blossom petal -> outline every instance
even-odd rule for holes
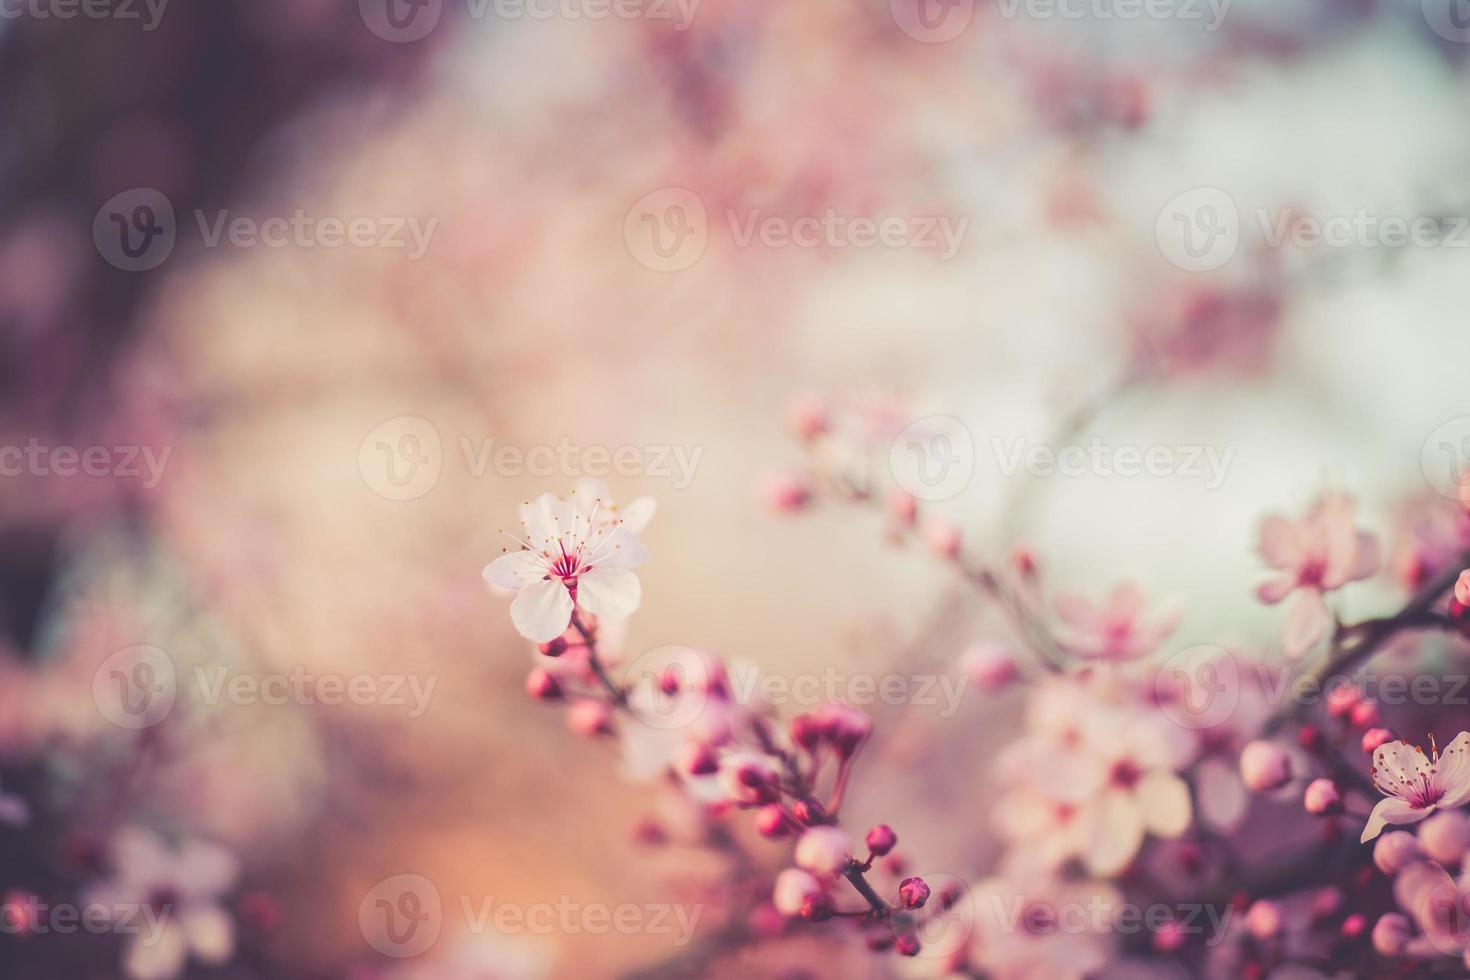
[[[1171,773],[1156,771],[1146,775],[1135,790],[1146,827],[1153,834],[1163,837],[1176,837],[1185,831],[1190,823],[1192,810],[1188,786],[1182,779]]]
[[[110,850],[112,861],[119,878],[131,884],[151,885],[168,874],[172,863],[172,855],[160,837],[148,829],[136,826],[128,826],[118,831],[112,840]]]
[[[177,885],[186,897],[197,899],[201,897],[213,897],[229,890],[235,883],[240,873],[240,862],[233,852],[216,844],[201,840],[191,840],[184,845],[179,853],[176,866]]]
[[[561,635],[569,625],[574,604],[566,587],[560,579],[547,579],[522,589],[512,604],[510,611],[513,624],[520,634],[536,643],[547,642]]]
[[[1213,829],[1226,832],[1233,831],[1246,816],[1250,803],[1250,796],[1235,767],[1217,757],[1212,756],[1202,761],[1196,773],[1196,780],[1200,818]]]
[[[1427,817],[1435,811],[1436,807],[1415,808],[1407,802],[1396,797],[1386,797],[1379,801],[1370,814],[1360,838],[1360,843],[1365,843],[1377,837],[1386,825],[1401,825],[1415,823]]]
[[[178,923],[170,918],[157,925],[155,920],[130,937],[123,957],[123,971],[130,980],[172,980],[182,972],[187,958],[187,947],[184,932]]]
[[[228,960],[233,955],[235,938],[233,922],[229,915],[217,904],[207,904],[188,909],[181,917],[181,926],[187,941],[187,947],[197,957],[207,963],[218,964]]]
[[[1268,564],[1274,568],[1287,569],[1292,568],[1299,563],[1303,553],[1301,532],[1297,524],[1279,515],[1275,515],[1266,518],[1261,525],[1259,535],[1259,552]]]
[[[524,549],[508,553],[496,559],[483,569],[482,576],[491,585],[513,590],[519,590],[545,577],[547,573],[546,563],[534,552]]]
[[[1140,811],[1128,794],[1109,791],[1098,797],[1089,812],[1088,848],[1085,857],[1089,868],[1096,876],[1109,877],[1122,871],[1136,855],[1144,839],[1144,824]]]
[[[1285,652],[1289,658],[1298,659],[1307,653],[1321,638],[1325,632],[1328,620],[1327,609],[1321,593],[1314,589],[1303,589],[1288,614],[1284,626],[1283,641]]]
[[[641,600],[641,585],[636,574],[625,569],[600,565],[578,577],[578,603],[590,612],[600,617],[622,618],[637,610]]]
[[[612,529],[605,537],[589,547],[589,553],[592,557],[591,564],[597,568],[631,568],[646,562],[649,557],[648,551],[625,526],[619,526]]]
[[[1445,792],[1438,804],[1441,808],[1452,809],[1470,800],[1470,732],[1461,732],[1440,754],[1436,767],[1435,782]]]
[[[1063,593],[1055,598],[1055,608],[1059,619],[1068,626],[1083,632],[1093,632],[1101,627],[1101,615],[1091,601],[1077,593]]]
[[[570,523],[570,514],[568,506],[553,494],[544,493],[535,500],[522,504],[519,510],[521,520],[527,535],[527,543],[537,550],[551,547],[560,539]]]
[[[654,497],[646,496],[634,500],[625,508],[620,511],[624,527],[634,535],[640,534],[650,523],[656,511],[656,501]]]
[[[1265,583],[1257,588],[1256,595],[1262,602],[1272,605],[1279,603],[1291,593],[1296,585],[1296,579],[1290,576],[1286,576]]]

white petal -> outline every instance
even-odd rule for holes
[[[650,523],[656,511],[656,499],[650,496],[636,499],[620,512],[624,527],[634,535],[640,534]]]
[[[536,643],[547,642],[561,635],[569,625],[573,609],[573,602],[565,585],[558,579],[548,579],[523,588],[512,603],[510,611],[513,624],[520,634]]]
[[[1458,807],[1470,799],[1470,732],[1462,732],[1440,753],[1435,781],[1444,791],[1444,795],[1438,805],[1447,809]]]
[[[503,555],[485,567],[482,572],[482,577],[490,584],[508,589],[519,590],[545,577],[547,570],[545,562],[534,552],[523,549]]]
[[[218,905],[208,904],[189,909],[182,917],[181,925],[189,948],[197,958],[211,964],[219,964],[229,959],[234,949],[234,929],[233,922],[227,913]]]
[[[1086,859],[1089,867],[1096,876],[1108,877],[1119,873],[1132,861],[1143,841],[1144,829],[1142,817],[1133,800],[1123,793],[1110,791],[1101,795],[1090,809],[1090,818]]]
[[[1328,620],[1327,609],[1321,593],[1313,589],[1302,589],[1288,614],[1284,627],[1283,643],[1286,655],[1294,660],[1309,652],[1325,632]]]
[[[114,866],[120,878],[130,883],[151,885],[170,873],[172,866],[173,856],[160,838],[149,830],[135,826],[128,826],[119,831],[112,840],[110,851]]]
[[[1235,767],[1217,757],[1209,757],[1201,763],[1196,773],[1197,794],[1201,819],[1214,829],[1227,832],[1234,830],[1244,818],[1249,808],[1250,796]]]
[[[638,608],[641,598],[641,585],[636,574],[625,569],[601,565],[578,577],[578,604],[599,617],[621,618],[629,615]]]
[[[1188,787],[1184,781],[1171,773],[1156,771],[1144,777],[1137,788],[1136,793],[1145,824],[1152,833],[1164,837],[1176,837],[1185,831],[1190,824],[1192,809]]]
[[[188,898],[212,897],[229,890],[235,883],[240,871],[240,864],[236,855],[224,847],[203,840],[193,840],[186,843],[180,851],[176,867],[176,874],[179,890]]]
[[[520,516],[527,535],[527,542],[536,550],[551,548],[560,540],[570,522],[570,512],[567,504],[550,493],[544,493],[535,500],[522,504],[520,508]]]
[[[1270,516],[1263,521],[1260,528],[1259,549],[1262,556],[1271,567],[1278,568],[1290,568],[1299,563],[1302,553],[1302,536],[1298,525],[1280,516]]]
[[[130,937],[124,954],[123,967],[124,973],[132,980],[172,980],[181,973],[185,964],[187,952],[185,936],[178,923],[170,919],[162,923],[156,931],[146,922],[141,926],[141,931]]]
[[[1405,801],[1394,797],[1384,797],[1374,808],[1370,815],[1360,838],[1360,843],[1365,843],[1377,837],[1386,825],[1401,825],[1415,823],[1427,817],[1434,812],[1435,807],[1415,808]]]
[[[610,567],[615,568],[632,568],[648,560],[649,552],[625,526],[618,526],[590,545],[587,550],[594,568]]]

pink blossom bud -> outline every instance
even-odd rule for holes
[[[778,798],[779,776],[777,769],[767,757],[751,752],[733,752],[726,755],[720,762],[719,776],[721,785],[727,796],[735,802],[749,804],[761,804],[773,802]]]
[[[1446,866],[1457,866],[1470,848],[1470,817],[1459,811],[1441,811],[1432,815],[1421,824],[1418,831],[1418,840],[1424,852],[1431,858]]]
[[[817,800],[799,800],[792,805],[792,812],[798,822],[804,826],[812,826],[828,823],[828,816],[824,808]]]
[[[1307,787],[1304,796],[1304,805],[1307,812],[1319,816],[1328,816],[1340,814],[1343,810],[1342,794],[1338,786],[1331,779],[1319,778],[1310,783]]]
[[[835,913],[835,909],[830,898],[825,896],[810,896],[804,900],[801,911],[801,917],[810,921],[819,922],[829,920]]]
[[[658,679],[658,688],[663,695],[671,697],[679,692],[682,684],[681,672],[675,667],[671,666],[662,671]]]
[[[567,722],[570,729],[577,734],[589,737],[612,734],[612,725],[613,709],[606,702],[590,699],[583,699],[574,703],[567,711]]]
[[[794,513],[804,509],[811,501],[813,492],[805,475],[797,473],[769,474],[762,483],[760,495],[761,499],[766,506],[776,513]]]
[[[784,932],[786,924],[785,919],[777,908],[773,904],[764,902],[756,906],[751,912],[747,919],[747,925],[750,931],[754,936],[765,939],[772,939],[778,937]]]
[[[1313,921],[1320,922],[1330,918],[1338,912],[1342,905],[1343,897],[1341,891],[1333,887],[1328,886],[1318,889],[1312,896],[1310,908]]]
[[[1354,912],[1345,918],[1340,929],[1340,934],[1347,939],[1357,939],[1366,931],[1367,925],[1365,916]]]
[[[1291,768],[1289,756],[1278,744],[1264,740],[1258,740],[1245,745],[1240,758],[1240,774],[1245,785],[1254,792],[1267,792],[1279,789],[1291,779]]]
[[[1395,736],[1391,730],[1381,727],[1371,728],[1363,735],[1361,744],[1364,752],[1371,756],[1377,748],[1386,743],[1395,740]]]
[[[1422,859],[1423,855],[1419,840],[1412,833],[1405,831],[1393,831],[1380,836],[1374,844],[1373,859],[1375,866],[1386,875],[1397,875],[1401,870]]]
[[[1461,573],[1456,583],[1454,590],[1455,599],[1462,605],[1466,606],[1470,606],[1470,568]]]
[[[833,875],[841,872],[851,863],[853,856],[853,845],[850,836],[839,828],[831,826],[818,826],[807,829],[802,835],[796,846],[794,857],[796,864],[805,870],[821,874]]]
[[[870,951],[881,952],[891,949],[894,945],[896,937],[890,927],[880,925],[869,929],[865,934],[865,944]]]
[[[1328,714],[1334,718],[1341,718],[1349,714],[1361,699],[1361,692],[1355,687],[1348,683],[1339,683],[1331,688],[1327,693],[1325,698]]]
[[[774,886],[772,899],[774,907],[782,914],[789,917],[800,916],[807,901],[812,898],[825,898],[826,894],[820,881],[810,873],[796,868],[787,868],[778,874]]]
[[[852,754],[871,732],[872,724],[865,714],[858,709],[838,702],[831,702],[818,707],[813,714],[821,725],[824,735],[840,755],[847,756]]]
[[[755,823],[757,831],[766,837],[773,839],[783,837],[790,833],[792,829],[792,824],[781,804],[777,803],[771,803],[762,807],[756,816]]]
[[[937,519],[933,519],[925,523],[921,531],[922,540],[932,551],[941,557],[950,559],[957,558],[961,552],[962,536],[960,529],[951,522]]]
[[[1038,571],[1038,562],[1034,552],[1028,545],[1021,544],[1016,546],[1011,553],[1010,560],[1012,566],[1018,575],[1025,579],[1030,579],[1035,577]]]
[[[539,701],[551,701],[558,700],[564,696],[564,689],[560,682],[554,674],[542,668],[535,668],[528,674],[526,682],[526,691],[533,698]]]
[[[660,846],[668,842],[668,834],[661,824],[656,820],[650,817],[639,821],[635,827],[633,833],[635,843],[647,846]]]
[[[916,935],[912,933],[906,933],[898,938],[895,947],[896,951],[902,956],[911,957],[917,956],[921,950],[921,945],[920,941]]]
[[[817,747],[823,735],[823,725],[817,718],[809,714],[802,714],[794,718],[790,725],[790,734],[793,742],[809,752]]]
[[[795,436],[803,442],[811,442],[830,430],[830,416],[826,404],[821,400],[813,396],[803,396],[793,400],[788,409],[788,422]]]
[[[865,841],[870,853],[874,856],[880,857],[889,853],[897,843],[896,833],[887,824],[880,824],[870,829],[866,836]]]
[[[1152,944],[1155,950],[1164,953],[1173,953],[1183,948],[1187,940],[1187,935],[1178,921],[1170,921],[1165,923],[1153,933]]]
[[[558,657],[565,653],[568,647],[568,643],[564,637],[557,637],[551,640],[538,644],[538,650],[542,655],[553,658]]]
[[[1251,905],[1246,916],[1246,926],[1249,932],[1258,939],[1269,939],[1281,933],[1283,917],[1282,908],[1277,902],[1266,900],[1258,900]]]
[[[900,882],[898,893],[899,903],[904,909],[914,910],[922,908],[927,902],[931,894],[930,889],[926,882],[920,877],[909,877]]]
[[[899,523],[908,526],[914,524],[917,514],[917,501],[912,495],[901,489],[894,489],[889,494],[886,501],[888,511]]]
[[[1323,742],[1323,737],[1321,731],[1315,724],[1303,724],[1298,730],[1297,736],[1299,745],[1306,750],[1315,752],[1321,749]]]
[[[708,745],[701,742],[687,742],[680,748],[680,768],[691,776],[705,776],[714,774],[719,768],[719,761],[715,753]]]
[[[968,649],[962,658],[961,667],[969,679],[984,693],[993,694],[1002,690],[1020,678],[1018,667],[1008,648],[999,643],[987,642],[977,644]]]
[[[1388,913],[1379,918],[1372,931],[1372,943],[1375,950],[1382,955],[1392,957],[1398,955],[1414,936],[1408,917],[1399,913]]]
[[[1382,719],[1377,705],[1370,701],[1361,701],[1354,705],[1349,713],[1350,724],[1357,728],[1367,728],[1375,725]]]

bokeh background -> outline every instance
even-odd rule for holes
[[[128,822],[223,842],[240,856],[245,897],[234,959],[189,977],[616,976],[678,955],[666,935],[471,934],[455,921],[427,955],[402,965],[377,954],[359,927],[358,906],[378,881],[402,873],[426,875],[443,894],[518,903],[653,903],[701,893],[721,869],[699,853],[631,843],[661,790],[623,778],[614,751],[576,736],[522,691],[530,653],[480,576],[521,500],[587,476],[586,447],[633,448],[637,463],[607,479],[617,497],[656,496],[643,589],[623,650],[688,643],[780,674],[949,662],[998,626],[929,559],[886,542],[880,521],[837,508],[793,520],[769,506],[798,455],[786,423],[792,398],[815,394],[869,414],[880,464],[895,433],[929,415],[960,419],[973,478],[938,505],[981,555],[1032,547],[1056,584],[1094,591],[1127,576],[1188,611],[1174,643],[1269,643],[1278,617],[1254,603],[1256,521],[1338,487],[1358,495],[1366,522],[1387,529],[1404,499],[1445,492],[1465,445],[1470,165],[1465,41],[1452,0],[1236,0],[1223,10],[1181,0],[1133,18],[1116,6],[891,0],[707,0],[603,17],[570,0],[543,16],[446,0],[397,12],[365,0],[171,0],[159,14],[60,17],[61,0],[36,0],[0,25],[0,445],[126,448],[160,469],[68,475],[28,463],[0,479],[0,785],[31,801],[31,827],[0,831],[0,886],[60,896],[85,881],[108,837]],[[1014,706],[967,699],[954,717],[886,708],[849,804],[854,819],[899,822],[925,865],[973,878],[996,851],[986,826],[987,757],[1015,726]],[[433,680],[426,711],[389,704],[203,704],[185,688],[163,723],[132,731],[106,716],[93,687],[110,658],[141,645],[161,649],[178,670]],[[1115,446],[1209,447],[1228,457],[1221,479],[1008,472],[1007,447],[1092,440]],[[116,938],[0,935],[0,976],[116,977]],[[1359,215],[1438,222],[1440,241],[1418,247],[1273,245],[1261,224]],[[799,935],[708,975],[884,976],[892,963]],[[827,216],[901,219],[902,243],[864,248],[827,232],[812,246],[741,240],[740,222]],[[309,235],[281,246],[208,237],[227,218],[367,219],[377,241],[331,247]],[[113,218],[163,199],[173,240],[135,271],[118,255]],[[543,471],[494,461],[495,448],[567,447],[577,462]],[[1239,243],[1194,263],[1176,236],[1232,229]],[[918,217],[964,228],[952,254],[915,235]],[[398,218],[429,231],[420,255],[381,240]],[[670,258],[651,236],[690,233]],[[1359,615],[1379,598],[1368,588],[1347,599]]]

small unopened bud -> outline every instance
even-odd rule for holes
[[[1343,901],[1342,891],[1334,887],[1326,886],[1319,889],[1313,894],[1310,905],[1310,910],[1313,921],[1319,923],[1333,917],[1341,908]]]
[[[812,490],[805,476],[799,473],[769,474],[763,481],[760,493],[761,499],[768,508],[777,513],[794,513],[804,509],[812,500]]]
[[[1392,831],[1379,837],[1374,845],[1373,860],[1376,867],[1386,875],[1395,875],[1406,867],[1422,859],[1423,855],[1419,840],[1413,834],[1406,831]]]
[[[567,711],[567,724],[573,732],[589,737],[612,734],[613,729],[612,724],[613,710],[606,702],[589,699],[576,701]]]
[[[280,905],[274,897],[266,892],[257,890],[247,892],[240,897],[237,907],[242,921],[257,932],[270,933],[277,929],[283,920],[283,915]]]
[[[1418,831],[1418,840],[1423,850],[1429,857],[1443,865],[1458,867],[1470,846],[1470,819],[1463,812],[1442,810],[1432,815],[1421,824]]]
[[[1282,908],[1278,903],[1268,900],[1258,900],[1251,905],[1246,916],[1246,925],[1249,932],[1258,939],[1265,940],[1275,937],[1281,932],[1283,920]]]
[[[912,933],[907,933],[898,938],[895,945],[896,950],[901,956],[912,957],[917,956],[921,950],[921,945],[920,941],[916,935]]]
[[[888,511],[899,523],[908,526],[915,522],[917,514],[917,502],[914,496],[901,489],[894,489],[889,494],[886,501]]]
[[[659,690],[663,695],[671,697],[679,692],[681,688],[681,678],[679,670],[673,666],[662,671],[658,679]]]
[[[1156,951],[1164,953],[1173,953],[1183,948],[1187,940],[1186,932],[1179,922],[1171,920],[1165,923],[1153,933],[1152,944]]]
[[[832,875],[840,873],[853,861],[853,845],[850,836],[839,828],[831,826],[819,826],[807,829],[802,835],[796,846],[794,857],[797,866],[813,873]]]
[[[1343,938],[1351,940],[1361,937],[1367,929],[1366,919],[1362,914],[1354,913],[1345,918],[1340,928],[1340,933]]]
[[[757,831],[766,837],[774,839],[786,836],[793,830],[792,824],[783,807],[778,803],[771,803],[762,807],[756,816],[755,823]]]
[[[872,723],[861,710],[836,701],[818,707],[813,713],[820,724],[824,735],[838,753],[844,757],[852,755],[872,731]]]
[[[535,668],[528,674],[526,682],[526,691],[530,696],[539,701],[553,701],[564,697],[564,690],[560,682],[554,674],[542,668]]]
[[[1034,551],[1027,545],[1022,544],[1017,546],[1011,551],[1010,562],[1018,575],[1024,579],[1032,579],[1038,574],[1038,562]]]
[[[1325,699],[1328,713],[1332,718],[1341,718],[1347,716],[1361,700],[1361,692],[1351,684],[1345,683],[1339,683],[1328,691]]]
[[[810,921],[819,922],[831,919],[835,911],[830,899],[824,895],[810,896],[804,900],[800,913],[801,917]]]
[[[538,644],[538,651],[543,655],[550,657],[558,657],[565,653],[568,647],[568,644],[565,638],[560,636],[551,640]]]
[[[788,409],[788,422],[795,436],[803,442],[810,442],[829,431],[830,427],[830,416],[826,404],[819,398],[812,396],[803,396],[794,400]]]
[[[1363,751],[1370,756],[1375,752],[1377,748],[1388,742],[1395,740],[1395,736],[1392,731],[1386,728],[1371,728],[1363,735],[1361,743]]]
[[[1470,569],[1461,572],[1454,588],[1454,598],[1463,606],[1470,606]]]
[[[1298,730],[1297,736],[1299,745],[1303,748],[1314,752],[1320,750],[1323,744],[1323,737],[1319,728],[1312,724],[1303,724]]]
[[[922,908],[927,902],[930,896],[930,889],[926,882],[920,877],[905,878],[899,885],[898,894],[900,904],[904,909],[914,910]]]
[[[1349,713],[1349,720],[1351,725],[1356,728],[1368,728],[1374,726],[1382,719],[1376,703],[1369,701],[1361,701],[1355,704]]]
[[[865,842],[871,854],[878,857],[886,855],[896,846],[897,840],[896,833],[887,824],[880,824],[870,829],[866,834]]]
[[[1285,751],[1274,742],[1259,740],[1247,744],[1242,751],[1240,759],[1240,773],[1245,786],[1255,792],[1267,792],[1279,789],[1291,779],[1290,759]]]
[[[1408,917],[1399,913],[1386,913],[1377,921],[1372,931],[1372,944],[1375,950],[1382,955],[1391,957],[1400,954],[1414,935]]]
[[[926,522],[921,531],[922,540],[934,553],[944,558],[953,559],[960,555],[962,544],[962,534],[957,525],[947,521],[935,519]]]
[[[722,787],[729,798],[737,803],[760,804],[773,802],[778,798],[779,774],[767,757],[751,752],[733,752],[725,755],[720,763],[719,776]]]
[[[653,818],[648,817],[639,821],[634,828],[633,834],[634,842],[644,846],[660,846],[668,842],[668,835],[661,823]]]
[[[993,642],[985,642],[974,645],[967,650],[961,660],[961,668],[969,679],[984,693],[993,694],[1003,690],[1019,679],[1020,675],[1015,659],[1005,645]]]
[[[680,764],[683,771],[692,776],[706,776],[714,774],[719,768],[719,762],[716,753],[707,745],[701,742],[686,742],[680,750]]]
[[[814,897],[825,897],[825,891],[820,881],[814,876],[806,871],[795,868],[786,868],[778,874],[774,886],[772,900],[774,906],[782,914],[789,917],[800,916],[808,900]]]
[[[1340,789],[1331,779],[1319,778],[1308,785],[1304,795],[1304,805],[1307,812],[1319,816],[1331,816],[1343,813],[1343,801]]]
[[[793,742],[805,750],[810,751],[816,748],[820,741],[823,734],[823,727],[820,721],[810,714],[803,714],[795,717],[790,724],[790,734]]]
[[[804,826],[813,826],[828,823],[828,816],[823,806],[815,800],[799,800],[792,805],[792,812],[798,822]]]

